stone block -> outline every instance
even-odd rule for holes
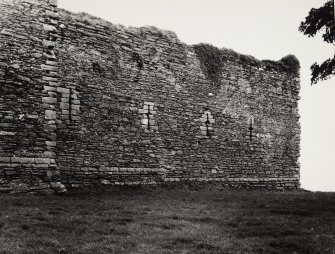
[[[57,116],[56,111],[52,110],[46,110],[45,113],[45,119],[49,120],[53,120],[57,119]]]
[[[57,143],[58,142],[52,141],[45,141],[46,145],[50,147],[56,147]]]
[[[46,40],[44,39],[42,43],[44,45],[42,46],[49,47],[55,47],[56,46],[56,42],[48,40]]]
[[[38,164],[50,164],[50,158],[35,158],[35,163]]]
[[[6,162],[6,163],[10,162],[10,159],[12,158],[8,157],[0,157],[0,162]]]
[[[56,7],[58,6],[58,0],[47,0],[51,6]]]
[[[50,71],[54,72],[58,72],[58,67],[56,66],[42,64],[41,66],[42,70]]]
[[[14,34],[10,31],[6,29],[2,29],[0,32],[0,34],[9,36],[13,36]]]
[[[57,31],[57,28],[56,27],[52,25],[44,24],[43,27],[44,30],[49,32],[53,32]]]
[[[51,18],[50,21],[51,24],[55,26],[59,25],[58,24],[58,20],[53,18]]]
[[[152,102],[144,102],[144,105],[149,105],[154,106],[154,103]]]
[[[51,132],[56,130],[57,129],[56,125],[45,124],[44,127],[44,131],[47,132]]]
[[[57,91],[57,88],[52,86],[48,86],[44,85],[43,87],[44,91]]]
[[[60,105],[60,109],[69,110],[69,103],[65,103],[61,102]]]
[[[57,12],[46,10],[46,15],[53,18],[59,18],[59,14]]]
[[[57,84],[58,80],[59,79],[52,77],[48,76],[44,76],[42,77],[43,81],[54,82]]]
[[[79,111],[80,109],[80,105],[73,105],[72,103],[71,108],[73,110]]]
[[[1,131],[0,132],[0,136],[15,136],[16,132]]]
[[[67,88],[57,87],[57,92],[68,94],[70,93],[70,89]]]
[[[47,97],[42,97],[42,101],[45,103],[52,104],[56,104],[57,102],[57,98]]]

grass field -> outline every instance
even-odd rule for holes
[[[240,253],[335,253],[335,193],[287,192],[289,193],[245,191],[202,191],[149,189],[125,189],[103,194],[83,195],[74,194],[67,196],[0,195],[0,253],[104,253]]]

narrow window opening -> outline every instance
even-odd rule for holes
[[[149,131],[150,129],[150,121],[151,117],[150,106],[149,106],[146,114],[147,116],[148,121],[147,122],[147,127]]]
[[[251,118],[250,120],[249,129],[249,133],[250,141],[252,141],[253,131],[253,122]]]
[[[71,114],[72,106],[72,88],[70,88],[69,91],[69,120],[71,123],[72,119],[72,112]]]
[[[209,115],[207,112],[206,115],[207,119],[205,123],[206,125],[206,136],[208,136],[209,138],[210,134],[209,128],[211,123],[210,124]]]

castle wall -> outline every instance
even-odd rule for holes
[[[0,192],[50,191],[51,188],[58,189],[63,187],[57,180],[59,175],[56,163],[54,150],[56,138],[55,129],[55,120],[53,112],[54,94],[44,90],[53,80],[56,84],[58,74],[56,69],[57,61],[54,54],[54,47],[57,37],[56,28],[58,15],[55,1],[51,0],[46,1],[38,0],[0,0],[0,7],[1,14],[0,21]]]
[[[62,184],[75,187],[87,184],[128,185],[186,181],[216,181],[228,186],[279,189],[294,189],[299,187],[299,144],[300,130],[297,106],[299,95],[299,70],[292,71],[285,58],[278,62],[262,61],[227,50],[220,50],[207,45],[189,46],[183,43],[172,33],[152,28],[123,28],[85,14],[73,14],[56,8],[56,1],[28,0],[0,0],[0,11],[5,14],[0,20],[0,180],[0,191],[32,191],[36,189],[62,189]]]
[[[299,140],[300,130],[298,121],[297,104],[299,89],[298,71],[293,73],[280,68],[282,63],[270,63],[258,61],[256,65],[243,60],[243,56],[228,50],[221,51],[218,81],[214,83],[205,66],[193,47],[181,43],[175,35],[152,28],[128,29],[108,23],[87,15],[75,15],[62,10],[60,14],[60,22],[65,25],[62,35],[63,40],[59,47],[60,68],[63,86],[75,93],[71,103],[75,102],[72,117],[65,109],[60,117],[64,119],[59,126],[58,153],[57,160],[64,176],[63,182],[74,186],[82,184],[96,183],[111,184],[152,184],[169,181],[218,181],[235,186],[251,186],[263,188],[297,188],[299,184],[299,167],[297,162],[299,155]],[[146,127],[145,112],[148,104],[152,105],[152,125],[150,131]],[[208,112],[213,123],[205,124]],[[250,122],[253,129],[250,134]]]

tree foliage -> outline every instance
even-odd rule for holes
[[[322,37],[325,42],[330,43],[335,43],[335,29],[334,6],[334,0],[329,0],[321,7],[317,9],[312,8],[309,13],[305,20],[301,23],[299,27],[299,31],[300,31],[309,37],[313,37],[319,32],[323,32]],[[314,63],[311,67],[312,75],[311,80],[312,84],[316,84],[320,80],[325,80],[335,74],[335,54],[333,57],[328,59],[321,64]]]

